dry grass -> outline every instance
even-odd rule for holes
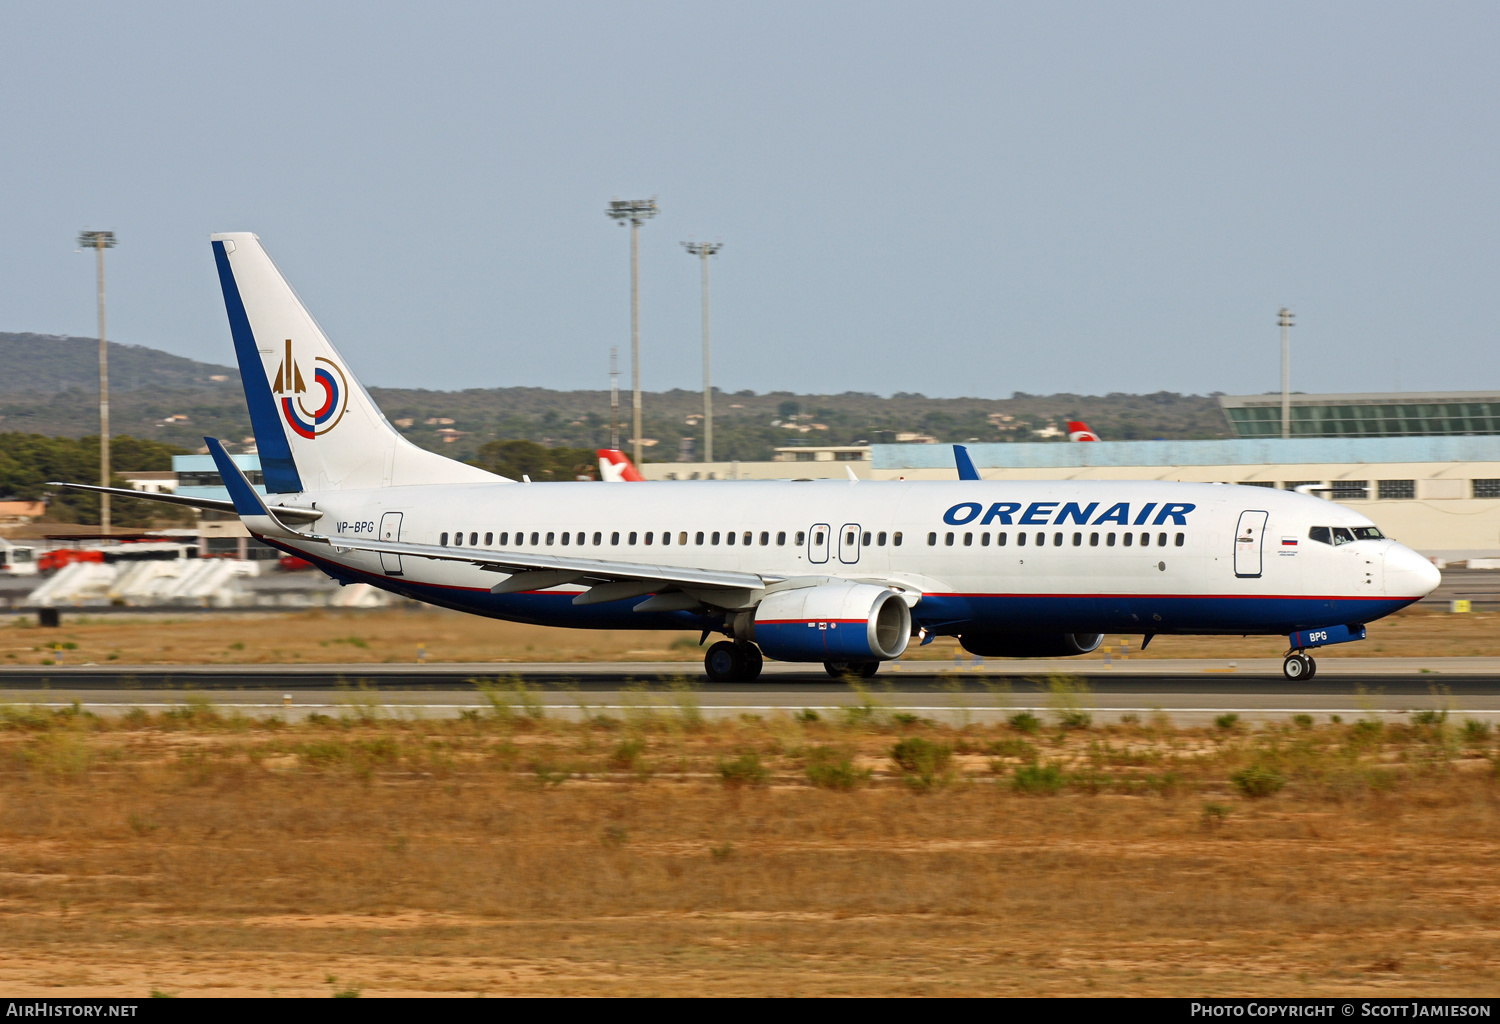
[[[341,716],[296,725],[225,717],[203,702],[171,715],[107,720],[14,707],[0,710],[0,902],[5,912],[0,987],[16,996],[186,994],[853,994],[1492,994],[1500,961],[1500,793],[1493,736],[1443,720],[1420,726],[1336,725],[1178,730],[1159,724],[1022,733],[1003,726],[957,730],[896,718],[874,703],[818,722],[784,717],[703,723],[686,691],[670,706],[577,723],[533,717],[516,692],[492,690],[493,710],[452,721],[387,720],[352,702]]]
[[[65,612],[62,629],[40,629],[31,616],[15,617],[9,627],[0,628],[0,664],[64,664],[415,663],[421,650],[429,662],[495,662],[700,661],[698,634],[660,631],[600,631],[559,629],[498,621],[434,609],[184,616],[75,616]],[[1488,613],[1457,615],[1410,610],[1371,625],[1371,640],[1319,650],[1318,658],[1378,656],[1500,656],[1500,617]],[[1110,636],[1106,642],[1116,658],[1124,642],[1132,659],[1279,657],[1285,651],[1284,637],[1158,637],[1142,656],[1138,636]],[[952,661],[960,652],[956,641],[945,637],[926,647],[911,647],[906,660]],[[1100,660],[1102,650],[1082,660]]]

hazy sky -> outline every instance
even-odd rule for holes
[[[93,262],[72,244],[82,226],[117,230],[122,246],[110,255],[111,338],[223,363],[233,354],[206,235],[223,229],[256,231],[358,375],[375,386],[605,386],[609,346],[619,344],[628,382],[628,235],[603,215],[610,197],[659,197],[662,215],[642,228],[643,384],[649,389],[700,386],[698,265],[678,244],[691,236],[725,243],[714,265],[715,384],[728,389],[1002,396],[1018,391],[1264,391],[1279,388],[1278,306],[1295,308],[1294,387],[1310,391],[1498,389],[1500,8],[1492,3],[768,3],[97,4],[0,2],[0,330],[94,335]]]

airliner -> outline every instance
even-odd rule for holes
[[[267,491],[260,495],[215,438],[204,438],[231,497],[226,501],[71,484],[66,486],[236,513],[252,536],[316,566],[341,584],[362,582],[429,604],[500,619],[562,627],[696,631],[706,643],[704,670],[711,681],[753,681],[766,659],[822,665],[830,675],[868,677],[916,644],[951,635],[969,652],[982,657],[1058,657],[1090,653],[1111,632],[1140,634],[1143,648],[1160,634],[1287,636],[1284,672],[1289,679],[1311,678],[1317,665],[1306,651],[1366,637],[1366,625],[1423,598],[1440,583],[1429,560],[1389,538],[1359,512],[1306,494],[1246,486],[1155,481],[984,481],[976,473],[951,481],[710,481],[625,487],[514,481],[416,447],[393,428],[282,276],[254,233],[212,234],[211,243]]]

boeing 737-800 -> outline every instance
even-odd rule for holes
[[[118,493],[236,512],[254,537],[310,562],[341,583],[364,582],[420,601],[496,618],[565,627],[684,629],[725,636],[706,651],[705,672],[714,681],[754,679],[765,657],[867,676],[917,642],[954,635],[966,650],[982,656],[1064,656],[1092,652],[1106,633],[1161,634],[1286,635],[1286,676],[1305,679],[1316,670],[1307,649],[1364,637],[1366,624],[1412,603],[1435,589],[1440,574],[1423,556],[1386,537],[1365,515],[1311,495],[1242,486],[1152,481],[707,482],[618,487],[573,483],[518,483],[414,446],[390,425],[251,233],[226,233],[210,237],[268,493],[259,495],[216,439],[205,439],[233,500]]]

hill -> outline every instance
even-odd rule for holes
[[[1162,392],[1150,395],[1013,395],[1010,399],[936,398],[901,392],[889,397],[853,392],[819,395],[741,391],[715,395],[715,456],[722,460],[768,460],[776,447],[800,444],[858,444],[933,439],[940,442],[1038,440],[1036,431],[1063,428],[1067,419],[1084,419],[1108,440],[1210,438],[1232,435],[1213,397]],[[609,399],[607,391],[566,391],[521,387],[441,391],[371,387],[372,395],[395,426],[420,446],[465,460],[475,458],[481,445],[495,440],[530,440],[552,447],[600,448],[611,441]],[[250,442],[250,425],[237,370],[142,347],[110,344],[112,432],[197,450],[206,434],[239,444]],[[0,430],[79,438],[97,433],[97,342],[89,339],[0,332]],[[643,394],[648,461],[676,461],[684,452],[702,452],[701,395],[693,390]],[[628,421],[629,394],[622,395],[622,414]]]

